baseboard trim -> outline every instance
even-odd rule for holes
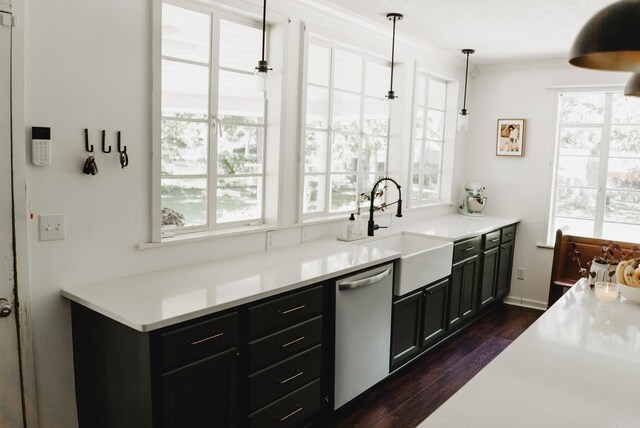
[[[506,304],[534,309],[546,311],[547,307],[547,302],[543,301],[534,300],[530,299],[518,298],[510,296],[506,296],[503,301]]]

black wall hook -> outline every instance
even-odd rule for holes
[[[93,145],[89,145],[89,141],[88,130],[87,128],[84,129],[85,137],[85,150],[90,153],[93,153],[94,151],[94,147]]]
[[[112,149],[111,145],[110,147],[109,145],[108,150],[105,150],[105,146],[106,142],[105,143],[106,137],[106,130],[102,130],[102,152],[105,153],[111,153]]]
[[[123,149],[121,143],[121,131],[118,131],[117,134],[117,149],[118,153],[126,153],[127,148],[125,145]]]

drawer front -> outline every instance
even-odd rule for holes
[[[294,356],[282,362],[249,376],[249,406],[252,411],[258,409],[275,400],[320,377],[322,360],[322,349],[320,344],[308,350]]]
[[[515,239],[516,229],[516,224],[509,226],[502,229],[501,243],[503,243],[511,241]]]
[[[481,236],[470,238],[463,241],[458,242],[454,244],[454,248],[453,261],[454,263],[458,261],[469,257],[473,255],[478,253],[481,249],[480,245],[481,243]]]
[[[301,321],[321,312],[323,308],[323,287],[320,286],[265,303],[253,306],[248,309],[249,331],[251,337],[256,337],[269,332],[275,330],[288,326]]]
[[[498,246],[499,246],[501,238],[501,232],[502,231],[498,230],[497,231],[491,232],[484,235],[484,250],[486,250],[494,248]]]
[[[302,350],[321,342],[322,338],[323,321],[321,316],[317,317],[263,338],[249,343],[248,352],[249,366],[251,372],[270,365],[277,362],[294,355]]]
[[[263,428],[276,427],[280,428],[297,426],[320,410],[321,402],[321,384],[319,379],[301,388],[270,405],[254,413],[249,416],[249,427],[254,428]]]
[[[236,346],[237,342],[237,317],[235,312],[227,315],[219,317],[161,334],[162,363],[164,368],[196,360]]]

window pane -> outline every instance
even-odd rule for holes
[[[640,192],[632,191],[613,191],[609,190],[606,192],[605,205],[605,220],[618,222],[638,224],[640,223],[640,211],[638,207],[640,203]]]
[[[425,155],[422,170],[424,175],[438,175],[439,173],[442,154],[442,142],[428,141],[427,140],[426,145]]]
[[[366,94],[372,96],[381,98],[385,96],[387,92],[386,88],[389,88],[390,78],[390,68],[386,66],[373,62],[367,61],[366,80]]]
[[[566,187],[558,187],[556,199],[556,215],[561,216],[579,218],[593,219],[595,215],[595,209],[597,189],[581,189]]]
[[[305,152],[305,172],[326,172],[327,147],[327,133],[319,131],[306,131]]]
[[[330,211],[335,212],[353,210],[356,208],[356,175],[331,175],[331,204]]]
[[[209,95],[208,97],[209,85],[209,68],[207,67],[182,63],[168,60],[162,60],[162,116],[174,116],[186,118],[206,118],[208,115]]]
[[[620,189],[627,189],[640,190],[640,159],[628,159],[610,158],[608,166],[608,176],[607,185],[609,188]]]
[[[209,63],[210,53],[210,19],[209,15],[163,3],[162,6],[162,55],[177,58],[205,63]]]
[[[222,124],[222,135],[218,140],[218,174],[258,174],[262,172],[263,158],[263,127],[248,127]]]
[[[441,110],[445,110],[446,102],[446,84],[442,82],[434,80],[429,80],[429,108],[433,108]]]
[[[317,175],[315,176],[305,176],[304,180],[303,213],[308,213],[323,212],[325,209],[325,191],[326,175]]]
[[[601,134],[602,132],[601,128],[562,128],[560,132],[560,154],[565,155],[583,155],[598,156],[600,151]]]
[[[334,80],[334,84],[335,88],[347,90],[360,93],[362,92],[362,75],[363,59],[361,56],[348,52],[337,49],[335,51]]]
[[[219,74],[218,105],[218,110],[220,119],[240,123],[253,123],[258,124],[264,122],[264,99],[258,96],[255,88],[255,84],[253,76],[221,70]]]
[[[604,222],[603,227],[603,236],[610,240],[619,241],[632,242],[636,242],[640,241],[640,225],[636,224],[628,224],[612,223]]]
[[[610,156],[631,157],[640,157],[640,127],[634,126],[611,126],[611,136],[609,152]],[[637,114],[640,118],[640,109]]]
[[[558,162],[558,168],[557,185],[564,186],[593,187],[597,187],[599,164],[599,158],[595,157],[586,157],[560,156]]]
[[[604,119],[604,114],[605,94],[590,94],[562,94],[560,98],[560,108],[561,114],[560,119],[562,124],[569,124],[573,123],[577,124],[590,123],[602,123]]]
[[[385,106],[385,101],[369,98],[365,98],[364,131],[366,133],[372,135],[386,136],[388,132],[388,123],[389,121]]]
[[[336,133],[335,132],[331,149],[331,172],[351,172],[355,173],[357,169],[358,152],[359,136],[354,134],[348,134]]]
[[[439,111],[428,109],[427,126],[427,138],[431,140],[443,140],[444,126],[444,113]]]
[[[422,201],[433,201],[438,199],[439,195],[439,172],[428,171],[423,176],[423,180]]]
[[[419,172],[421,164],[422,158],[422,147],[423,145],[422,140],[414,140],[412,151],[412,171]]]
[[[329,92],[328,88],[321,88],[309,85],[307,88],[306,122],[307,127],[327,129],[328,127],[329,105]]]
[[[411,200],[416,201],[418,201],[420,196],[420,177],[419,173],[414,173],[413,175],[412,173],[411,192]]]
[[[387,139],[378,137],[365,137],[360,158],[361,162],[361,172],[384,172],[386,167]]]
[[[171,120],[162,120],[161,125],[161,173],[164,175],[182,175],[207,174],[208,142],[208,125],[205,123],[200,123]]]
[[[261,29],[256,28],[224,20],[220,20],[220,55],[219,53],[220,66],[253,72],[256,66],[258,61],[261,57],[262,33]]]
[[[415,89],[416,97],[416,101],[417,105],[424,107],[426,106],[426,75],[422,74],[418,76],[416,83],[416,91]]]
[[[420,139],[424,138],[424,121],[425,109],[421,107],[417,107],[416,109],[415,126],[414,131],[415,129],[415,133],[414,137],[418,139]]]
[[[562,233],[573,235],[584,236],[593,236],[594,232],[594,220],[583,220],[571,218],[555,217],[553,224],[553,231],[555,231],[566,226],[570,228]]]
[[[202,226],[206,224],[207,212],[207,180],[203,178],[189,179],[179,179],[163,178],[161,181],[161,203],[163,208],[169,208],[184,217],[184,226]]]
[[[329,85],[330,66],[330,49],[320,46],[312,44],[309,44],[309,49],[307,73],[307,82],[320,85],[327,86]]]
[[[383,176],[379,174],[359,174],[358,191],[358,195],[364,193],[370,196],[372,188],[375,182],[382,178]],[[382,190],[384,193],[383,199],[376,199],[375,203],[378,207],[382,201],[386,201],[387,190],[389,190],[392,199],[389,201],[392,202],[397,199],[397,192],[395,189],[395,185],[389,182],[382,182],[378,187],[378,191]],[[365,201],[363,204],[363,208],[368,214],[369,201]],[[383,187],[388,184],[388,189]],[[393,192],[389,189],[393,188]]]
[[[626,96],[622,93],[614,93],[612,97],[613,98],[612,113],[612,123],[633,124],[640,124],[640,105],[640,100],[638,97]]]
[[[361,96],[350,94],[338,90],[334,91],[333,110],[333,128],[337,130],[356,132],[360,132],[360,122],[361,100]]]
[[[217,222],[222,223],[247,220],[255,220],[261,218],[262,196],[262,182],[260,178],[256,177],[239,177],[237,178],[224,178],[218,179],[217,186]]]

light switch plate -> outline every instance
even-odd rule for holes
[[[66,239],[66,214],[58,214],[56,215],[39,215],[39,241],[63,240]]]

